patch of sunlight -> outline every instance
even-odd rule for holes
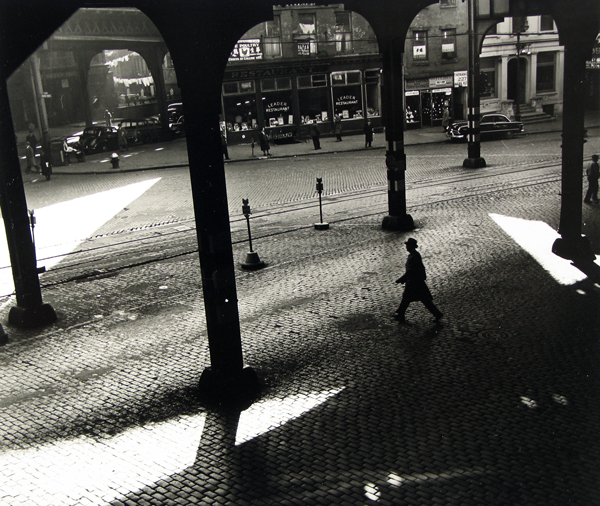
[[[376,485],[372,483],[369,483],[364,486],[365,495],[369,500],[374,501],[378,501],[381,496],[381,494]]]
[[[77,246],[130,203],[135,200],[162,178],[152,179],[62,202],[34,210],[36,221],[34,232],[38,265],[48,269],[60,262],[62,256],[74,250]],[[0,295],[9,294],[14,291],[14,286],[7,243],[5,234],[0,234]]]
[[[390,473],[386,479],[387,483],[393,487],[400,487],[405,480],[405,479],[398,475],[394,473]]]
[[[544,222],[534,221],[494,214],[490,214],[491,218],[518,244],[526,251],[558,282],[565,285],[570,285],[586,279],[586,275],[572,265],[570,261],[562,258],[552,253],[552,245],[560,236],[557,232]]]
[[[155,151],[161,151],[165,149],[164,147],[158,147],[160,148],[156,148]]]
[[[563,396],[558,394],[554,394],[553,393],[552,398],[554,401],[555,402],[562,405],[567,405],[569,404],[568,400]]]
[[[277,428],[311,410],[341,392],[345,388],[339,388],[326,391],[300,394],[283,398],[270,399],[254,403],[251,407],[241,413],[236,434],[236,446]]]
[[[98,441],[86,436],[52,442],[26,449],[4,450],[0,455],[0,469],[9,471],[11,480],[3,485],[0,503],[5,504],[34,504],[38,506],[52,506],[77,504],[104,505],[122,496],[121,492],[139,489],[180,471],[194,464],[206,417],[202,415],[182,416],[175,420],[131,428],[115,436]]]
[[[529,408],[533,409],[538,407],[538,405],[536,401],[525,396],[520,396],[521,403],[522,403]]]

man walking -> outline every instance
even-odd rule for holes
[[[321,149],[320,142],[320,131],[319,127],[317,123],[317,119],[315,118],[312,123],[310,127],[310,135],[313,141],[314,149],[317,150]]]
[[[585,203],[589,204],[591,199],[594,203],[598,203],[598,195],[600,172],[600,168],[598,163],[599,157],[598,155],[592,155],[592,161],[586,172],[587,177],[589,186],[584,199]]]
[[[410,238],[405,242],[406,248],[409,253],[406,263],[406,271],[404,275],[396,280],[396,283],[401,283],[406,284],[401,302],[396,312],[393,316],[401,322],[405,321],[405,312],[411,302],[416,301],[421,301],[425,306],[434,316],[436,320],[442,319],[443,313],[433,304],[433,298],[426,284],[426,273],[420,253],[416,251],[418,246],[416,239]]]

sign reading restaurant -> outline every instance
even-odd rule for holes
[[[227,80],[254,79],[302,75],[327,72],[329,69],[328,65],[298,65],[296,66],[273,68],[254,69],[250,70],[231,70],[227,69],[224,74],[224,79]]]

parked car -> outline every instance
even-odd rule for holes
[[[185,125],[184,116],[183,115],[169,123],[169,128],[174,137],[180,137],[185,136]]]
[[[119,128],[123,128],[128,144],[131,145],[141,143],[147,144],[145,143],[155,142],[159,139],[160,129],[160,124],[156,118],[145,118],[141,119],[132,119],[124,120],[119,123]]]
[[[86,127],[80,135],[78,144],[80,149],[86,154],[97,152],[104,152],[118,149],[118,138],[117,129],[113,127],[94,125],[95,126]],[[69,144],[69,139],[67,139],[67,144]]]
[[[524,132],[524,126],[522,122],[518,121],[514,121],[502,114],[492,113],[494,114],[486,114],[482,115],[480,123],[480,136],[482,140],[497,137],[511,138],[516,134]],[[468,125],[467,121],[454,121],[447,128],[446,133],[449,138],[454,141],[463,140],[467,140],[468,134]]]
[[[183,114],[183,104],[180,102],[176,102],[168,105],[167,111],[167,115],[169,123],[176,122]]]

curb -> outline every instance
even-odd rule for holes
[[[274,155],[269,157],[261,156],[231,159],[224,161],[225,164],[240,162],[246,162],[263,160],[268,159],[281,159],[292,158],[300,156],[314,156],[331,154],[346,153],[365,151],[377,151],[387,149],[384,145],[383,147],[363,148],[352,148],[340,151],[325,151],[289,154]],[[102,174],[125,173],[154,170],[189,167],[189,164],[172,164],[174,165],[151,166],[147,167],[127,168],[112,169],[100,171],[65,172],[58,169],[53,169],[53,175],[97,175]],[[427,144],[442,144],[450,142],[447,138],[443,140],[434,140],[426,142],[410,142],[403,144],[406,146],[415,146]],[[526,136],[553,133],[561,133],[563,129],[552,129],[540,131],[525,132],[522,137]],[[586,127],[587,130],[600,128],[600,125],[591,125]]]

